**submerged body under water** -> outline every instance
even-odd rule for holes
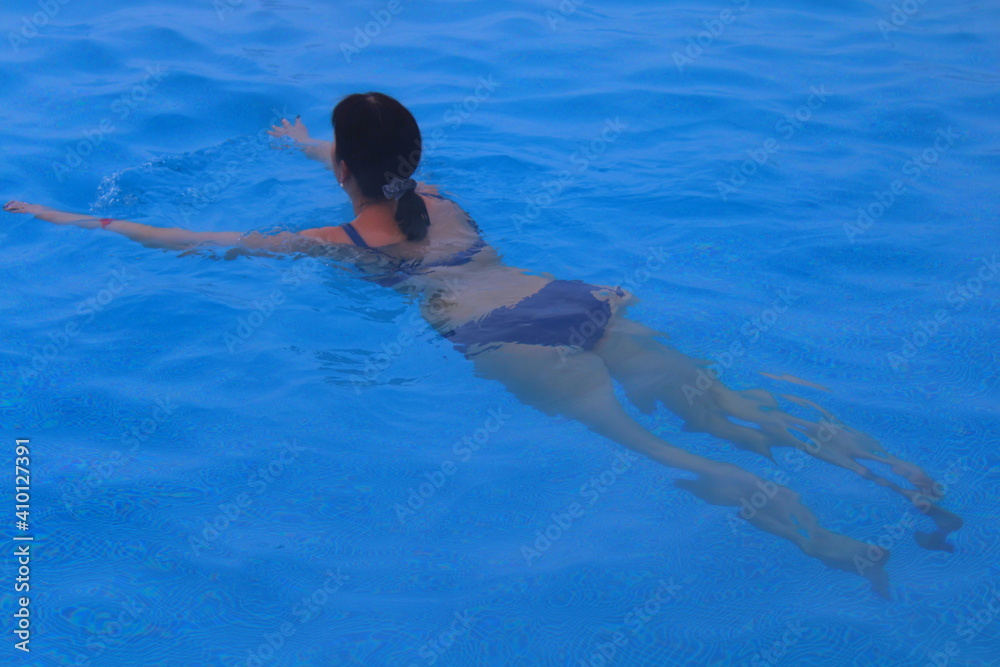
[[[811,421],[781,410],[777,396],[762,389],[734,391],[725,386],[710,361],[694,360],[656,339],[668,336],[625,317],[625,307],[635,297],[618,286],[603,286],[534,275],[506,265],[484,239],[478,225],[458,204],[432,189],[421,191],[432,221],[427,238],[418,244],[401,244],[372,248],[348,225],[353,245],[312,248],[321,254],[353,254],[352,247],[363,248],[356,260],[373,281],[419,299],[421,313],[428,323],[471,361],[478,376],[499,381],[522,402],[552,416],[559,415],[580,421],[590,430],[666,466],[698,475],[695,479],[679,479],[674,483],[710,504],[739,507],[739,517],[759,529],[784,538],[829,567],[866,577],[877,594],[890,598],[889,578],[885,568],[891,552],[823,528],[795,491],[726,462],[691,454],[657,437],[629,416],[615,395],[612,382],[618,382],[636,408],[650,415],[661,403],[683,421],[685,431],[704,432],[774,461],[772,448],[789,447],[852,472],[907,499],[916,510],[933,521],[934,531],[913,530],[915,541],[926,550],[953,552],[947,536],[963,526],[962,518],[938,505],[947,487],[931,478],[921,467],[890,454],[873,438],[843,423],[824,407],[799,396],[781,394],[784,403],[806,407],[819,415]],[[864,462],[882,463],[909,485],[902,485],[866,466]]]
[[[361,252],[343,260],[164,254],[112,236],[0,214],[0,418],[7,436],[33,439],[33,641],[26,665],[172,665],[633,665],[993,665],[1000,645],[996,452],[996,204],[994,200],[997,27],[980,8],[923,3],[915,14],[877,3],[652,7],[631,0],[563,5],[408,4],[361,49],[373,6],[345,3],[320,10],[278,2],[208,3],[197,7],[144,0],[127,8],[67,2],[38,26],[38,4],[0,7],[9,67],[3,69],[3,194],[71,210],[205,230],[295,229],[345,222],[351,214],[327,171],[256,134],[278,117],[300,115],[318,129],[341,93],[381,87],[413,108],[427,141],[420,179],[443,184],[478,221],[488,245],[469,264],[437,267],[404,294],[374,282],[395,268]],[[568,311],[504,349],[481,350],[483,337],[513,338],[557,292],[591,315],[559,346],[552,333],[572,325]],[[661,452],[665,440],[675,470],[612,442]],[[471,226],[465,244],[441,250],[440,262],[477,242]]]

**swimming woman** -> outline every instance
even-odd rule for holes
[[[271,127],[270,135],[295,140],[306,154],[329,167],[353,204],[354,219],[346,224],[272,234],[192,231],[75,214],[17,201],[6,203],[4,211],[32,214],[49,222],[117,233],[150,247],[191,252],[220,246],[247,253],[301,253],[331,256],[356,263],[371,280],[418,298],[424,318],[473,362],[477,374],[499,381],[522,401],[548,414],[576,419],[596,433],[667,466],[695,475],[674,483],[709,503],[740,508],[739,516],[760,529],[785,538],[827,566],[866,576],[877,593],[888,596],[887,552],[823,528],[795,492],[731,464],[689,453],[655,436],[630,417],[613,393],[613,379],[622,385],[629,400],[648,415],[659,401],[685,421],[685,429],[706,432],[769,458],[771,447],[790,447],[849,470],[905,497],[937,525],[932,532],[916,532],[917,543],[928,549],[952,550],[945,537],[962,526],[962,519],[938,506],[943,491],[923,470],[884,451],[875,440],[843,424],[819,406],[794,396],[786,398],[817,411],[822,418],[812,422],[782,411],[774,396],[762,390],[735,392],[704,373],[704,365],[657,341],[663,335],[625,317],[624,309],[633,296],[620,288],[538,276],[504,264],[482,237],[479,228],[456,203],[412,179],[421,158],[421,135],[414,117],[397,100],[380,93],[347,95],[332,112],[334,142],[313,139],[299,119]],[[882,462],[910,483],[908,488],[881,476],[860,461]]]

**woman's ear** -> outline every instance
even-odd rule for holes
[[[341,187],[351,175],[348,167],[345,162],[342,160],[334,162],[334,172]]]

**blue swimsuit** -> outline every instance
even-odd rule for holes
[[[470,247],[443,260],[431,263],[425,263],[420,260],[402,261],[394,259],[376,247],[372,247],[367,244],[354,227],[352,223],[346,223],[340,226],[356,246],[370,250],[387,259],[396,266],[393,271],[370,278],[382,286],[391,287],[408,279],[410,276],[425,272],[419,269],[425,269],[448,266],[458,266],[470,262],[475,254],[487,246],[481,236]]]
[[[441,334],[452,342],[456,348],[468,357],[499,347],[502,343],[509,343],[590,349],[600,340],[613,313],[608,300],[598,298],[596,294],[626,296],[621,288],[611,289],[574,280],[553,280],[542,287],[538,292],[523,299],[512,306],[498,307],[479,319],[466,322]],[[408,263],[399,264],[394,272],[376,277],[375,281],[387,287],[403,281],[423,267],[457,266],[470,262],[475,254],[487,245],[481,237],[472,246],[444,260],[432,264]],[[341,226],[355,245],[385,255],[382,251],[367,244],[350,222]]]
[[[498,347],[503,343],[514,343],[560,347],[575,347],[590,351],[602,337],[613,313],[607,300],[598,298],[595,294],[626,296],[621,287],[614,290],[576,280],[556,280],[546,284],[537,292],[511,306],[495,308],[480,319],[468,321],[443,335],[454,343],[456,347],[468,357]],[[474,352],[468,351],[471,345],[478,345]]]

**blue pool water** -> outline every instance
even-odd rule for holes
[[[948,485],[944,506],[965,518],[952,553],[923,551],[911,537],[923,525],[901,499],[842,470],[782,449],[773,463],[683,426],[665,410],[638,420],[675,445],[788,482],[828,528],[891,549],[892,601],[874,596],[864,578],[826,568],[788,543],[733,519],[735,509],[706,504],[671,483],[682,475],[643,459],[594,487],[623,450],[574,422],[551,418],[521,404],[414,317],[415,305],[342,267],[284,258],[179,256],[100,233],[5,213],[0,216],[0,386],[8,539],[14,536],[14,438],[31,438],[31,653],[14,649],[16,542],[2,556],[3,665],[401,665],[1000,665],[997,301],[1000,33],[995,3],[925,1],[644,3],[632,0],[471,3],[146,0],[130,4],[52,0],[3,3],[0,119],[2,197],[157,224],[207,230],[298,228],[346,222],[351,208],[327,171],[259,134],[279,116],[300,114],[315,135],[329,138],[329,109],[346,93],[378,89],[401,99],[422,123],[426,152],[419,176],[454,193],[513,267],[632,289],[642,300],[629,311],[689,356],[714,361],[730,386],[794,394],[818,403]],[[576,500],[586,508],[566,529],[550,526]]]

